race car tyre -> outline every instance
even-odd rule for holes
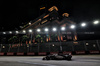
[[[46,58],[41,59],[44,60],[46,60]]]

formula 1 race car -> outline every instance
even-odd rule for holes
[[[49,54],[51,55],[47,55],[45,58],[44,56],[42,60],[71,60],[72,56],[71,54],[64,54],[66,55],[62,54],[58,55],[60,54]]]

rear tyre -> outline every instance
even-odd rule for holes
[[[68,58],[69,62],[71,59],[72,58]]]

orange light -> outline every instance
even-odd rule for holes
[[[58,10],[59,9],[55,6],[54,6],[49,9],[47,10],[51,12],[52,11],[55,9],[57,12]]]
[[[49,40],[47,37],[46,39],[47,43]]]
[[[47,7],[43,7],[41,8],[39,9],[41,10],[46,8]]]
[[[63,18],[65,15],[65,17],[69,17],[69,14],[67,13],[62,14]]]
[[[73,40],[76,41],[77,40],[77,36],[75,35]]]
[[[63,41],[63,37],[61,35],[61,41]]]
[[[31,40],[30,39],[29,44],[31,44]]]
[[[42,18],[47,18],[49,15],[49,14],[45,16]]]
[[[51,40],[49,35],[49,42]]]

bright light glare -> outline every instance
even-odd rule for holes
[[[9,31],[10,34],[13,34],[11,33],[13,32]]]
[[[3,34],[6,34],[6,32],[3,32]]]
[[[24,31],[23,29],[23,33],[26,33],[25,29]]]
[[[31,25],[31,22],[29,22],[29,25]]]
[[[65,30],[65,27],[61,27],[61,30]]]
[[[51,46],[56,46],[54,44]]]
[[[57,29],[55,28],[53,28],[53,31],[57,31]]]
[[[45,28],[46,33],[48,30],[48,28]]]
[[[16,33],[19,33],[17,30]]]
[[[86,26],[86,23],[82,23],[81,25],[82,27]]]
[[[74,29],[75,27],[75,25],[71,25],[71,27],[69,28]]]
[[[32,30],[32,29],[30,29],[29,31],[31,34]]]
[[[100,22],[98,21],[94,21],[94,24],[98,24]]]
[[[42,30],[38,29],[37,28],[37,32],[40,32]]]

